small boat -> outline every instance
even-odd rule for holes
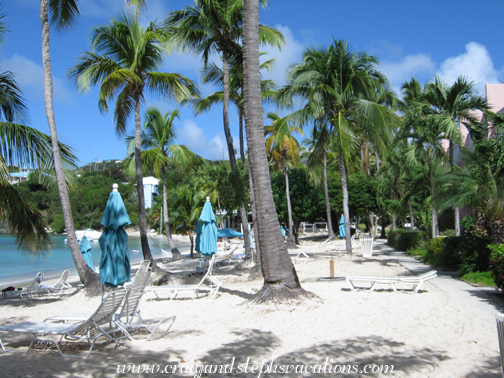
[[[133,255],[134,254],[138,254],[139,252],[139,250],[132,250]]]
[[[79,242],[81,241],[83,236],[86,236],[89,241],[97,240],[101,236],[102,232],[98,231],[93,230],[95,229],[85,228],[87,229],[77,231],[75,232],[77,239]]]

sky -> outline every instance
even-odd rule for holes
[[[380,63],[377,68],[386,75],[397,93],[403,83],[415,77],[422,83],[433,80],[435,74],[450,84],[462,74],[474,82],[480,94],[485,95],[485,83],[501,83],[504,79],[504,50],[502,46],[504,24],[501,19],[504,3],[488,0],[476,1],[460,0],[429,0],[415,1],[393,0],[380,1],[374,0],[269,0],[269,6],[260,12],[260,23],[275,27],[283,33],[286,43],[281,49],[262,48],[267,54],[265,59],[275,58],[274,70],[262,76],[276,81],[278,86],[284,85],[288,66],[301,62],[305,48],[328,46],[335,40],[341,39],[350,42],[355,51],[364,51],[377,57]],[[108,24],[125,9],[126,0],[80,0],[80,20],[75,28],[63,34],[52,31],[50,43],[54,84],[54,107],[59,140],[74,149],[81,165],[97,161],[126,158],[127,150],[123,137],[116,134],[112,116],[113,102],[110,106],[111,113],[103,114],[98,107],[98,89],[94,88],[82,94],[67,78],[67,71],[76,63],[75,59],[84,51],[90,51],[89,40],[91,28]],[[39,14],[40,0],[2,0],[1,5],[9,30],[4,45],[0,47],[0,70],[12,72],[23,91],[30,114],[30,125],[49,135],[45,112],[43,94],[43,74],[41,56],[41,30]],[[147,96],[142,112],[151,106],[157,106],[163,113],[179,108],[180,119],[175,122],[178,144],[183,144],[206,159],[216,160],[228,159],[222,120],[222,105],[196,117],[190,107],[176,104],[155,96]],[[211,94],[219,88],[200,84],[202,64],[201,57],[187,53],[175,54],[166,57],[159,71],[179,73],[199,83],[203,96]],[[146,0],[148,10],[139,20],[146,25],[151,21],[162,21],[171,11],[194,5],[192,0]],[[236,109],[230,104],[231,133],[238,151],[238,119]],[[134,131],[134,120],[128,122],[128,134]],[[273,107],[265,111],[277,111]]]

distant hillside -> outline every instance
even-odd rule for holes
[[[124,167],[124,163],[119,159],[110,159],[112,160],[107,160],[89,163],[85,165],[80,167],[78,170],[80,170],[84,172],[89,172],[98,171],[102,170],[106,168],[110,169],[111,168],[116,168],[123,169]]]

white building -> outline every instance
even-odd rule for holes
[[[159,183],[160,180],[154,177],[150,176],[148,177],[144,177],[143,180],[144,193],[145,201],[145,208],[147,209],[152,207],[154,203],[153,197],[159,195],[158,187]]]

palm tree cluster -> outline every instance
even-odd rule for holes
[[[174,228],[191,233],[206,196],[227,210],[238,210],[241,224],[248,225],[247,209],[252,213],[258,258],[254,259],[260,267],[265,281],[257,301],[275,298],[290,298],[303,292],[282,237],[271,188],[270,174],[277,169],[285,178],[288,215],[289,247],[294,247],[295,234],[290,203],[289,168],[307,167],[313,185],[323,187],[329,236],[334,235],[332,219],[344,215],[347,253],[351,254],[351,222],[355,217],[364,217],[370,231],[374,234],[378,212],[383,231],[387,222],[395,225],[408,219],[412,226],[430,230],[433,238],[439,235],[438,213],[452,208],[455,233],[460,234],[460,207],[475,206],[481,224],[497,241],[504,233],[504,206],[501,199],[503,152],[501,143],[503,119],[488,111],[485,99],[477,94],[473,82],[461,76],[451,85],[437,77],[423,86],[415,78],[403,84],[400,97],[393,92],[387,79],[378,69],[379,59],[363,51],[356,51],[348,41],[334,39],[328,47],[306,48],[300,62],[290,67],[286,84],[277,89],[274,82],[261,79],[261,69],[269,69],[274,62],[268,60],[260,64],[260,45],[280,47],[285,43],[282,33],[271,27],[259,24],[259,2],[248,0],[196,0],[192,6],[171,13],[159,23],[151,22],[144,28],[139,22],[140,13],[149,5],[145,0],[129,0],[137,11],[120,15],[109,24],[92,28],[90,50],[82,53],[68,72],[69,78],[83,91],[95,86],[99,88],[98,107],[105,113],[114,102],[114,121],[117,134],[124,137],[129,119],[134,121],[135,133],[127,136],[129,171],[136,176],[139,222],[143,255],[157,269],[147,242],[147,215],[144,204],[143,171],[153,172],[162,181],[162,209],[154,208],[151,219],[161,220],[173,254],[177,257],[179,252],[171,236]],[[90,287],[98,278],[83,261],[76,240],[62,161],[75,162],[71,150],[58,143],[52,100],[52,82],[49,45],[50,26],[60,29],[74,25],[79,13],[79,0],[41,0],[42,46],[45,81],[45,103],[51,139],[17,123],[25,110],[19,90],[9,73],[0,76],[10,93],[0,105],[5,123],[1,125],[0,189],[15,200],[13,189],[5,184],[5,166],[15,162],[9,151],[16,150],[18,161],[31,162],[37,159],[54,168],[71,251],[78,271],[85,285]],[[176,144],[177,108],[166,111],[151,106],[141,115],[147,92],[157,94],[167,102],[192,105],[196,115],[222,103],[224,132],[229,156],[229,170],[214,167],[184,146]],[[203,64],[203,82],[219,86],[216,92],[202,99],[197,83],[177,73],[167,73],[160,70],[166,54],[172,47],[201,56]],[[24,245],[35,237],[43,245],[49,241],[40,226],[43,220],[36,210],[16,200],[29,213],[30,225],[24,225],[13,215],[14,203],[0,201],[0,211],[5,212]],[[374,205],[362,204],[363,213],[356,213],[354,203],[359,200],[349,186],[356,174],[375,184]],[[235,156],[229,117],[230,104],[237,109],[240,134],[240,165]],[[223,176],[235,184],[235,195],[224,198]],[[468,152],[462,132],[466,128],[475,148]],[[263,114],[263,102],[277,106],[278,113]],[[249,238],[245,237],[246,256],[252,261]],[[486,112],[486,123],[479,122],[476,111]],[[334,192],[341,193],[341,202],[334,206]],[[176,172],[184,172],[184,180],[175,180]],[[488,131],[491,127],[499,130],[492,139]],[[213,62],[214,55],[219,57],[220,64]],[[301,142],[306,129],[308,136]]]

